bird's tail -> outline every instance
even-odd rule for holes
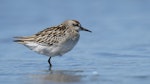
[[[32,36],[28,36],[30,37],[13,37],[16,39],[13,41],[21,44],[26,44],[26,42],[30,42],[34,41],[34,37]]]

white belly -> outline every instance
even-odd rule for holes
[[[61,44],[54,45],[50,46],[44,46],[46,45],[43,46],[37,43],[31,42],[30,42],[24,45],[26,46],[30,49],[40,54],[41,54],[51,57],[56,56],[60,56],[64,54],[73,49],[73,48],[77,43],[79,39],[79,37],[77,37],[77,38],[73,40],[74,39],[71,39]]]

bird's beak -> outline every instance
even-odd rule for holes
[[[80,28],[82,31],[93,32],[85,28],[81,27]]]

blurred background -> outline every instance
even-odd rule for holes
[[[51,83],[58,84],[56,83],[90,84],[94,83],[95,84],[103,83],[110,84],[125,84],[129,83],[144,84],[149,84],[150,82],[150,42],[150,0],[77,0],[72,1],[70,0],[0,0],[0,45],[1,43],[0,52],[0,83],[8,84],[12,83],[16,84],[25,83],[32,83],[46,84]],[[55,26],[68,19],[74,19],[80,21],[82,26],[92,31],[92,33],[80,32],[81,36],[80,40],[75,48],[70,52],[66,54],[62,57],[56,57],[52,59],[53,65],[53,74],[48,69],[48,65],[47,61],[48,57],[37,54],[31,51],[23,46],[13,42],[13,37],[18,36],[28,36],[36,33],[46,28],[51,26]]]

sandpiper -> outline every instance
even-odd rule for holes
[[[73,48],[77,43],[79,39],[80,36],[79,31],[84,31],[91,32],[91,31],[87,29],[82,27],[79,21],[75,20],[67,20],[65,21],[59,25],[58,26],[50,27],[31,36],[18,37],[14,37],[17,38],[13,41],[24,45],[30,49],[40,54],[41,54],[45,55],[49,57],[48,62],[50,66],[50,70],[52,66],[50,59],[51,61],[51,57],[57,56],[61,56],[69,51],[73,49]]]

